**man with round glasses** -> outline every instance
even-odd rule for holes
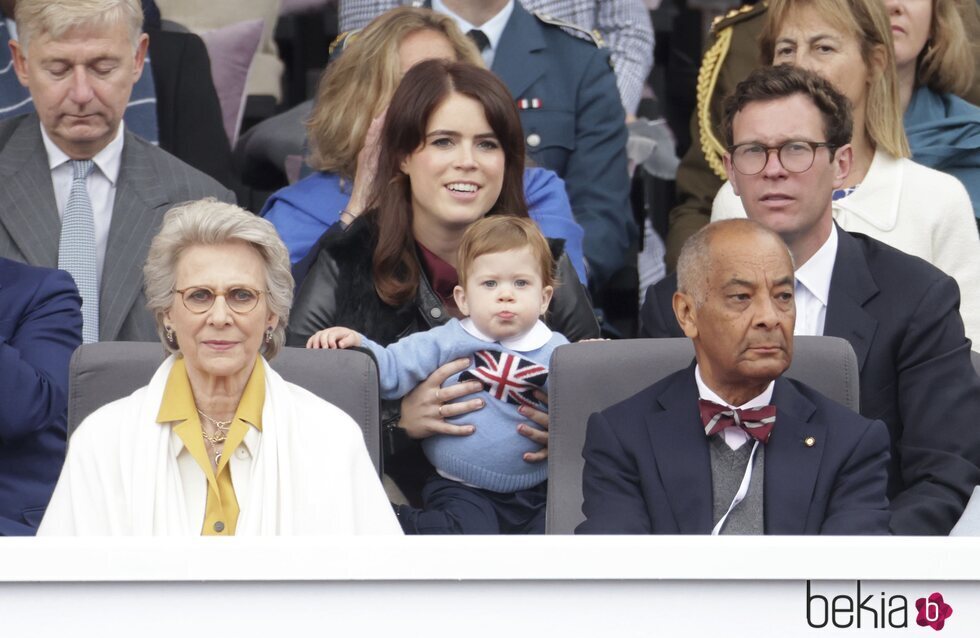
[[[980,484],[980,433],[972,421],[980,409],[980,381],[970,361],[970,347],[959,312],[960,294],[956,281],[932,265],[861,234],[845,232],[833,223],[832,193],[844,183],[850,169],[852,121],[849,102],[828,83],[812,72],[787,65],[757,69],[726,99],[724,131],[729,145],[724,161],[730,181],[749,218],[778,233],[795,257],[796,334],[837,336],[848,340],[856,352],[860,373],[860,413],[866,417],[882,419],[888,426],[892,444],[888,491],[893,534],[947,534],[960,515],[975,485]],[[650,288],[641,312],[641,335],[653,337],[683,336],[671,306],[677,277],[671,277]]]
[[[733,166],[737,168],[738,172],[745,175],[756,175],[764,169],[771,153],[776,153],[781,166],[792,173],[801,173],[806,171],[812,166],[817,148],[826,147],[834,150],[832,144],[814,142],[803,140],[790,140],[774,147],[766,146],[756,142],[748,142],[728,147]]]

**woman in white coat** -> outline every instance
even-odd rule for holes
[[[270,223],[237,207],[212,200],[200,200],[169,210],[151,246],[144,270],[146,302],[156,318],[163,346],[171,353],[147,385],[131,395],[102,407],[83,421],[72,438],[65,465],[38,534],[65,535],[256,535],[402,533],[369,458],[359,427],[343,411],[283,379],[267,364],[281,348],[292,299],[293,282],[287,250]]]

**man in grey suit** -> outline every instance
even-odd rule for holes
[[[212,179],[124,129],[121,120],[131,92],[142,71],[148,43],[147,35],[141,33],[142,11],[139,0],[20,0],[15,11],[19,38],[9,43],[18,80],[28,88],[38,112],[0,122],[0,256],[38,265],[69,270],[82,292],[85,340],[156,340],[156,327],[146,308],[142,293],[141,266],[164,213],[176,203],[211,196],[234,203],[234,195]]]

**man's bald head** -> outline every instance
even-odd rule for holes
[[[795,317],[793,261],[789,250],[777,234],[749,220],[729,220],[708,225],[684,244],[678,266],[679,288],[673,299],[673,308],[678,322],[687,337],[692,340],[702,377],[709,386],[731,405],[739,405],[762,392],[766,385],[785,371],[791,363],[793,332]]]
[[[745,241],[752,242],[763,236],[768,236],[775,239],[781,244],[783,243],[778,234],[755,222],[745,219],[733,219],[712,223],[703,227],[686,241],[679,256],[677,270],[678,290],[691,296],[699,307],[706,299],[708,277],[711,269],[711,246],[715,238],[721,236],[743,237]],[[787,248],[787,252],[792,262],[792,256]]]

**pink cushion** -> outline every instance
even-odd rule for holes
[[[262,19],[252,19],[202,33],[201,36],[205,43],[210,59],[212,76],[220,103],[225,131],[232,146],[236,143],[243,116],[246,97],[246,85],[250,69],[260,42],[264,23]]]

